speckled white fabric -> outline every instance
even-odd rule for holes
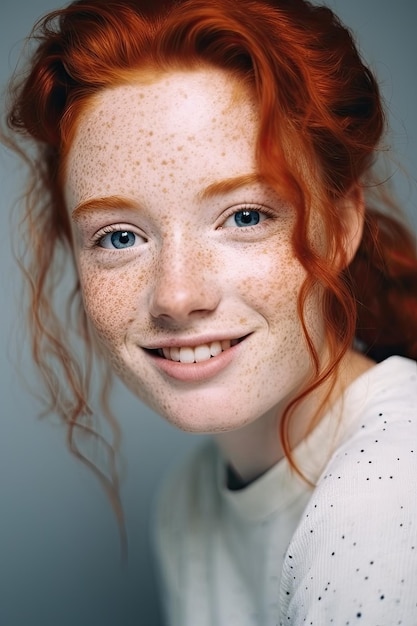
[[[167,482],[160,497],[156,522],[156,543],[168,623],[172,626],[241,626],[316,625],[417,626],[417,363],[398,357],[392,357],[371,369],[351,385],[340,402],[323,419],[308,439],[300,444],[295,451],[296,460],[317,486],[313,491],[291,471],[285,459],[248,487],[239,491],[229,491],[225,485],[225,468],[219,452],[212,442],[202,446]]]

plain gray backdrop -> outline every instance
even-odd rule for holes
[[[16,322],[20,308],[18,296],[22,281],[11,255],[9,217],[10,207],[24,184],[14,161],[5,149],[0,148],[0,195],[3,235],[0,247],[1,357],[0,448],[0,626],[159,626],[161,621],[149,543],[149,516],[153,495],[162,476],[177,459],[198,442],[198,437],[177,432],[147,409],[120,384],[116,386],[113,403],[124,432],[123,453],[127,463],[127,473],[122,489],[129,539],[129,563],[121,568],[117,526],[107,499],[95,478],[68,453],[65,444],[65,431],[52,419],[37,419],[41,406],[28,392],[13,365],[16,354],[16,340],[23,331]],[[393,130],[387,142],[408,173],[408,179],[398,171],[393,178],[399,194],[416,226],[417,118],[416,114],[417,96],[416,76],[417,48],[415,32],[417,11],[414,0],[334,0],[328,3],[356,33],[362,52],[380,78]],[[0,81],[3,89],[18,57],[24,38],[37,18],[60,5],[58,0],[2,0],[0,11]],[[33,368],[26,350],[23,354],[23,372],[33,381]]]

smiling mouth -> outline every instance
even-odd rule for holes
[[[193,347],[188,346],[182,347],[168,347],[150,351],[167,360],[178,362],[186,364],[197,363],[207,361],[241,342],[244,338],[243,336],[242,338],[229,340],[215,341]]]

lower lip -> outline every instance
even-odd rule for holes
[[[186,382],[200,382],[214,377],[228,366],[235,357],[240,349],[240,347],[245,340],[243,340],[232,347],[225,350],[220,354],[205,361],[190,363],[183,363],[166,359],[155,354],[148,353],[148,354],[157,367],[170,377],[179,381]]]

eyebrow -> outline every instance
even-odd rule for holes
[[[241,187],[255,184],[265,182],[262,176],[256,172],[242,175],[225,179],[211,184],[198,194],[199,199],[204,200],[209,199],[215,196],[231,192]]]
[[[130,198],[117,195],[110,196],[93,198],[78,204],[72,211],[72,218],[76,221],[82,216],[94,210],[125,209],[132,210],[137,210],[139,205]],[[198,194],[199,200],[206,200],[222,194],[228,193],[242,187],[264,182],[263,177],[257,173],[250,173],[213,182]]]
[[[126,197],[115,195],[110,196],[93,198],[78,204],[72,211],[72,218],[76,221],[83,215],[94,210],[124,209],[134,210],[138,208],[137,203]]]

